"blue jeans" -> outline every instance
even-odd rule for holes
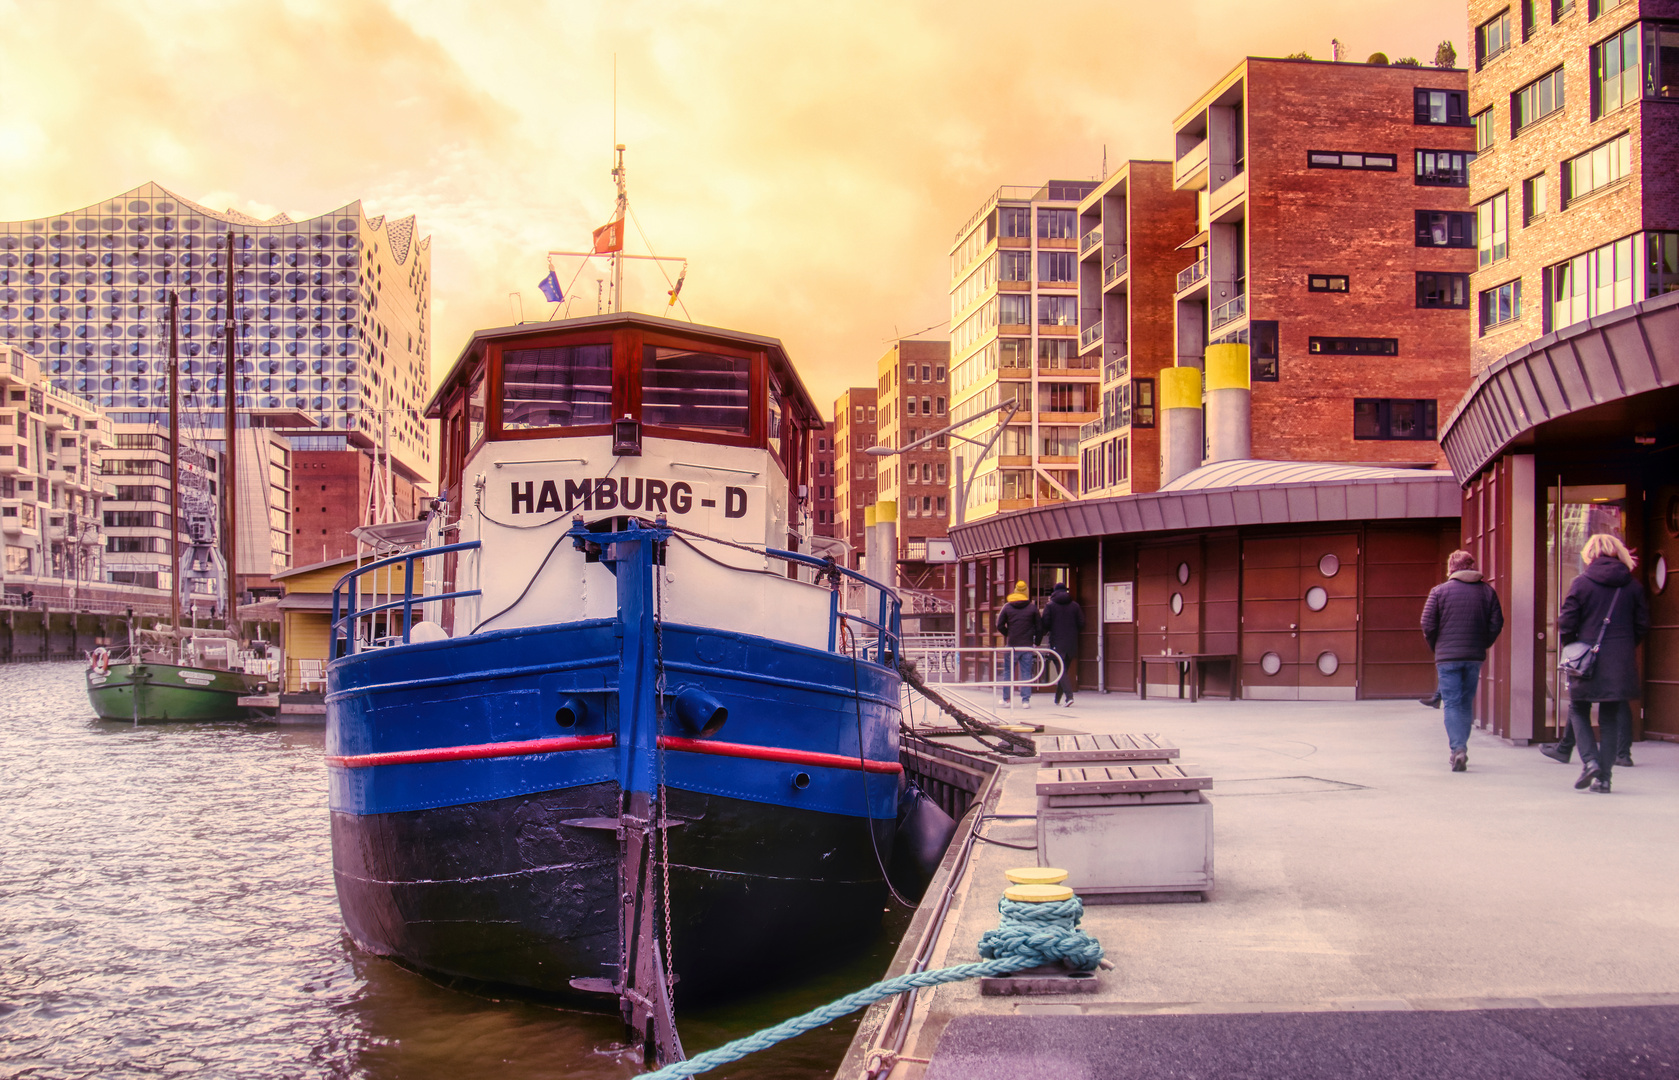
[[[1482,661],[1449,661],[1436,663],[1439,689],[1442,699],[1444,721],[1450,748],[1454,753],[1465,750],[1472,725],[1473,711]]]
[[[1005,678],[1009,677],[1008,672],[1012,667],[1014,679],[1029,680],[1035,677],[1037,659],[1033,652],[1011,650],[1009,655],[1012,659],[1012,663],[1005,661],[1004,666]],[[1022,702],[1029,701],[1032,693],[1030,686],[1023,686],[1019,688]],[[1010,687],[1006,685],[1002,687],[1002,701],[1006,703],[1010,701]]]

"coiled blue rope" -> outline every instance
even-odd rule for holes
[[[1098,940],[1077,927],[1083,913],[1082,902],[1075,896],[1065,900],[1035,903],[1014,901],[1004,897],[999,900],[1000,926],[983,934],[978,945],[983,961],[898,976],[878,983],[787,1021],[644,1075],[641,1080],[670,1080],[698,1075],[824,1025],[885,998],[912,990],[980,977],[1004,975],[1060,960],[1080,972],[1094,970],[1104,955]]]

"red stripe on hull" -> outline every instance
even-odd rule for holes
[[[361,768],[381,765],[468,760],[553,753],[577,750],[612,748],[617,741],[614,734],[562,737],[498,743],[422,749],[350,756],[326,756],[328,766],[344,768]]]
[[[659,747],[671,750],[840,769],[861,770],[873,773],[895,774],[903,772],[902,764],[895,761],[881,761],[841,755],[762,746],[663,736],[658,739]]]

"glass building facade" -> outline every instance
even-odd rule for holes
[[[415,242],[415,219],[365,218],[359,201],[302,222],[282,214],[266,221],[210,210],[148,183],[113,199],[49,217],[0,224],[0,341],[34,355],[53,384],[97,402],[117,422],[158,423],[168,416],[169,294],[178,296],[181,406],[185,423],[214,438],[220,436],[227,351],[223,324],[230,301],[238,328],[232,355],[238,409],[302,413],[314,422],[309,438],[346,449],[388,446],[397,464],[418,477],[434,472],[421,410],[429,392],[430,318],[430,238]]]

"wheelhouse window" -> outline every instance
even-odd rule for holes
[[[481,370],[472,381],[467,398],[467,445],[469,449],[479,443],[484,436],[486,423],[486,388],[483,374]]]
[[[649,426],[670,427],[746,435],[750,429],[751,362],[748,357],[652,345],[646,345],[643,352],[642,383],[642,421]]]
[[[502,430],[573,427],[611,423],[612,417],[613,348],[610,342],[534,348],[508,349],[502,353]]]

